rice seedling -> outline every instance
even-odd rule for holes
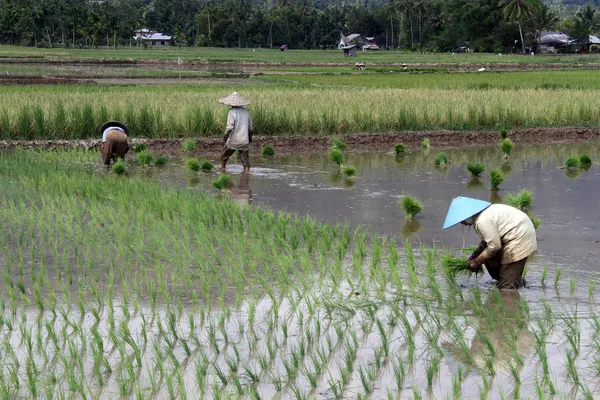
[[[406,145],[402,143],[399,143],[394,146],[394,149],[396,156],[401,156],[407,153],[407,147]]]
[[[146,143],[139,143],[135,145],[133,149],[135,153],[140,153],[149,150],[148,144]]]
[[[126,170],[124,161],[123,159],[119,159],[113,164],[112,168],[112,172],[118,175],[120,175],[124,174]]]
[[[570,169],[575,169],[579,167],[579,159],[575,157],[570,157],[568,158],[567,158],[564,164],[563,168]]]
[[[200,171],[201,167],[201,165],[198,159],[196,158],[188,158],[186,161],[187,168],[191,171],[196,172]]]
[[[502,139],[506,139],[508,136],[508,131],[506,129],[502,128],[500,131],[501,140]]]
[[[169,160],[168,157],[164,156],[158,156],[154,161],[155,165],[159,166],[163,166],[167,164]]]
[[[197,148],[197,143],[195,140],[191,139],[185,139],[182,143],[182,147],[184,151],[189,152],[194,152]]]
[[[492,191],[497,191],[504,180],[504,174],[501,172],[497,170],[493,170],[491,171],[490,172],[490,187]]]
[[[557,289],[560,281],[561,275],[561,271],[560,267],[558,267],[555,274],[554,285],[555,289]]]
[[[340,151],[343,151],[348,149],[348,147],[342,140],[337,137],[332,137],[331,140],[332,149],[336,149]]]
[[[430,148],[431,145],[430,140],[429,138],[424,138],[421,143],[421,147],[426,150]]]
[[[139,152],[137,156],[138,161],[142,167],[146,167],[150,165],[151,165],[154,160],[154,156],[153,153],[148,150],[144,150],[140,152]]]
[[[342,152],[338,149],[336,148],[329,151],[329,157],[331,161],[332,161],[342,169],[343,165],[343,157]]]
[[[356,177],[356,167],[352,166],[344,166],[343,169],[343,171],[347,179],[352,179]]]
[[[502,152],[505,159],[509,159],[512,152],[514,148],[514,144],[513,143],[509,138],[505,138],[501,141],[500,145],[500,149]]]
[[[209,161],[206,160],[201,163],[200,168],[203,172],[209,172],[213,170],[214,169],[214,165]]]
[[[580,165],[583,167],[585,166],[589,166],[592,164],[592,160],[591,159],[588,155],[584,154],[580,155],[578,160]]]
[[[473,177],[478,177],[484,172],[485,168],[485,166],[481,163],[473,162],[469,162],[467,165],[467,171],[471,173]]]
[[[434,161],[436,166],[446,166],[448,163],[448,157],[445,153],[441,152],[435,157]]]
[[[423,205],[420,201],[413,197],[409,195],[403,195],[399,202],[404,210],[406,217],[406,219],[411,220],[415,218],[423,209]]]
[[[270,157],[275,155],[275,151],[274,150],[271,146],[267,144],[262,148],[261,153],[264,156]]]
[[[453,280],[461,273],[471,272],[469,269],[470,265],[464,258],[456,257],[450,254],[443,254],[440,259],[442,267],[446,276]]]
[[[523,189],[518,193],[508,193],[505,197],[505,203],[520,210],[526,212],[530,211],[533,206],[533,193],[527,189]]]

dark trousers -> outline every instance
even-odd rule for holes
[[[521,260],[511,263],[505,264],[501,264],[502,254],[500,251],[497,255],[485,261],[484,264],[488,272],[492,278],[498,281],[497,285],[499,289],[517,289],[523,285],[523,273],[527,261],[527,257]]]
[[[247,150],[239,150],[240,157],[242,164],[244,168],[250,168],[249,155],[249,151]],[[236,151],[235,149],[231,149],[227,147],[225,147],[221,156],[221,161],[226,164],[228,160]]]

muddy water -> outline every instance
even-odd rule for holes
[[[358,179],[353,182],[346,180],[325,154],[306,157],[283,156],[270,159],[254,156],[252,174],[248,176],[241,175],[241,166],[234,159],[228,169],[233,179],[229,195],[240,204],[252,203],[303,215],[311,215],[322,221],[349,223],[352,227],[361,226],[376,234],[391,234],[427,245],[434,244],[439,247],[456,247],[469,246],[479,241],[475,232],[456,227],[442,232],[441,227],[449,204],[454,196],[463,195],[500,203],[507,193],[526,188],[534,192],[534,214],[542,221],[538,233],[539,258],[546,262],[582,272],[600,272],[598,257],[600,253],[600,219],[596,218],[600,205],[600,167],[593,164],[591,168],[568,171],[558,168],[568,156],[587,153],[595,160],[600,160],[600,145],[583,145],[521,146],[516,149],[506,163],[497,148],[446,150],[451,165],[443,168],[434,166],[434,159],[439,151],[434,149],[412,153],[400,158],[388,153],[345,154],[346,164],[357,166]],[[135,173],[147,174],[167,184],[187,187],[199,190],[212,190],[210,182],[218,176],[218,172],[193,174],[185,169],[183,160],[173,159],[168,166]],[[402,194],[410,194],[424,202],[424,209],[415,221],[407,222],[398,201]],[[504,170],[506,177],[499,192],[490,192],[488,172],[493,168]],[[472,179],[466,171],[467,161],[481,161],[487,166],[481,179]]]

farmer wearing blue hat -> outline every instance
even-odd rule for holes
[[[492,278],[498,281],[498,289],[516,289],[523,285],[522,276],[528,257],[537,250],[537,241],[535,229],[531,220],[525,213],[513,207],[501,204],[492,204],[485,201],[460,196],[453,199],[447,214],[443,229],[449,228],[459,223],[466,226],[473,226],[481,241],[478,247],[467,260],[470,264],[470,271],[477,273],[481,271],[481,266],[484,265]]]

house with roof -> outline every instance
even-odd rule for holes
[[[137,42],[153,46],[167,46],[171,45],[172,37],[159,32],[144,28],[134,31],[134,38]]]

